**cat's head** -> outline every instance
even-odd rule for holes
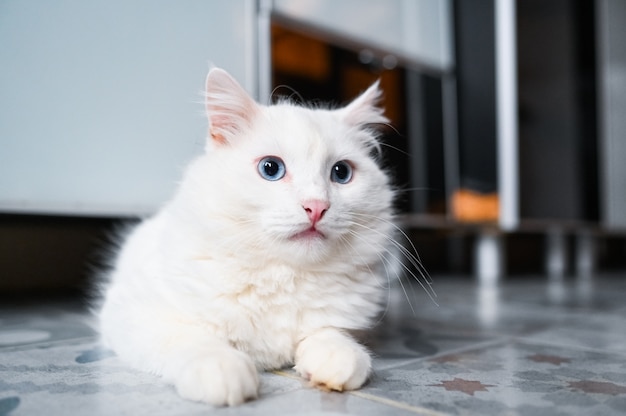
[[[344,108],[337,109],[309,108],[286,102],[269,106],[257,104],[234,79],[221,69],[214,69],[208,74],[206,85],[206,108],[209,124],[206,154],[200,158],[192,175],[196,185],[197,196],[202,195],[203,203],[199,206],[208,221],[219,220],[221,226],[213,228],[225,247],[231,246],[243,250],[259,250],[258,255],[302,262],[323,262],[334,256],[341,256],[369,264],[382,251],[390,232],[391,209],[393,194],[387,176],[372,156],[379,145],[373,125],[388,122],[378,104],[381,93],[377,82]]]

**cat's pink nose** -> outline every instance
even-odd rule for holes
[[[302,205],[310,220],[312,225],[314,225],[321,220],[325,213],[329,209],[330,205],[327,201],[321,200],[310,200],[303,202]]]

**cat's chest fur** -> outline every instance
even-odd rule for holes
[[[197,314],[194,319],[210,327],[221,337],[237,348],[254,356],[259,368],[279,368],[292,363],[296,346],[307,333],[320,327],[329,326],[357,329],[365,328],[371,320],[373,312],[378,310],[380,286],[369,274],[356,272],[351,277],[328,271],[310,271],[279,264],[270,264],[263,267],[235,267],[225,270],[224,262],[207,260],[198,270],[204,269],[203,276],[220,276],[222,272],[227,276],[237,276],[237,278],[219,282],[206,282],[205,293],[202,297],[193,296],[198,304],[190,306],[190,312]],[[352,281],[352,293],[347,290]],[[197,287],[196,295],[203,292]]]
[[[213,298],[214,308],[229,311],[226,319],[215,322],[216,332],[238,349],[247,352],[256,357],[257,366],[261,368],[276,368],[284,366],[292,361],[301,321],[307,312],[306,303],[308,296],[302,290],[295,272],[286,267],[270,266],[261,270],[241,269],[236,271],[241,277],[255,275],[245,283],[229,285],[228,293],[214,294]],[[202,317],[214,321],[210,316]]]

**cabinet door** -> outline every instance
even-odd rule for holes
[[[206,132],[202,95],[205,75],[211,64],[227,69],[253,94],[256,90],[255,41],[255,0],[218,1],[214,0],[187,0],[183,2],[164,0],[28,0],[3,0],[0,4],[0,156],[0,212],[25,212],[97,215],[132,215],[152,212],[171,194],[186,162],[203,148]]]

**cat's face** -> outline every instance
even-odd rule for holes
[[[211,125],[211,137],[204,162],[211,176],[221,176],[212,186],[210,193],[214,204],[219,204],[232,226],[228,236],[248,249],[255,247],[272,255],[297,261],[321,261],[332,255],[367,256],[369,252],[378,252],[388,234],[392,196],[387,177],[370,155],[376,139],[366,125],[385,121],[380,109],[374,106],[379,94],[376,84],[349,106],[338,110],[313,109],[284,104],[267,107],[254,103],[232,79],[223,72],[215,73],[209,74],[207,106]]]

